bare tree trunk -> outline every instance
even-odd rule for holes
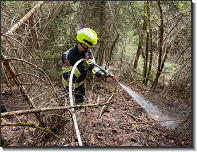
[[[100,25],[101,29],[100,27],[100,32],[103,36],[104,38],[105,36],[105,32],[106,34],[105,30],[104,13],[105,5],[105,1],[101,1],[100,4],[100,11],[101,9],[100,14]],[[98,52],[96,59],[99,65],[102,65],[105,54],[104,55],[105,50],[104,43],[103,39],[101,37],[99,44],[100,42],[100,46],[99,51],[101,52]]]
[[[160,34],[159,49],[159,54],[158,63],[158,67],[156,77],[151,87],[151,88],[155,90],[158,83],[158,80],[160,76],[161,72],[161,65],[162,51],[163,36],[164,30],[163,17],[162,8],[159,0],[158,3],[158,4],[160,12],[160,18],[161,22],[160,27]]]
[[[122,50],[120,58],[120,64],[119,66],[120,72],[121,70],[123,66],[122,67],[123,63],[123,59],[126,45],[126,41],[124,47]],[[123,70],[124,72],[124,67]]]
[[[148,12],[148,8],[147,10],[148,4],[148,2],[144,2],[145,4],[144,8],[145,10],[144,22],[146,34],[146,40],[145,55],[145,59],[143,71],[143,75],[144,79],[143,82],[146,86],[147,69],[148,63],[148,59],[149,45],[149,37],[150,33],[149,35],[148,22],[147,24],[148,20],[148,14],[147,16]]]
[[[163,69],[164,65],[164,64],[167,58],[168,52],[169,52],[170,44],[167,48],[166,52],[163,58],[160,70],[160,72],[161,70],[160,75]]]
[[[39,43],[37,31],[35,25],[34,27],[35,23],[34,21],[33,14],[29,19],[29,21],[31,29],[31,34],[33,49],[34,47],[37,51],[39,48]]]
[[[147,74],[147,77],[145,83],[147,85],[150,74],[151,69],[152,65],[152,60],[153,52],[152,37],[152,29],[150,19],[150,3],[148,3],[147,6],[147,10],[148,20],[149,26],[150,36],[149,41],[150,39],[150,53],[149,66]]]
[[[137,68],[138,64],[139,57],[142,50],[143,40],[143,29],[142,29],[138,27],[142,27],[141,26],[138,19],[136,18],[135,13],[133,9],[132,2],[130,2],[130,5],[132,9],[132,13],[136,23],[136,26],[135,26],[138,30],[139,39],[137,52],[136,53],[134,64],[133,69],[135,70]]]
[[[109,104],[111,99],[115,93],[108,99],[108,102],[100,104],[101,103],[91,104],[81,105],[65,106],[56,107],[48,108],[43,108],[33,109],[23,110],[13,111],[2,113],[1,114],[1,118],[13,116],[17,115],[21,115],[33,113],[38,113],[43,112],[54,111],[67,110],[72,108],[87,107],[93,107],[104,106]]]
[[[132,68],[136,69],[138,64],[138,60],[140,55],[140,53],[142,49],[143,36],[144,35],[139,33],[139,41],[138,48],[136,54],[135,60],[134,63],[134,67]]]
[[[180,54],[178,58],[176,59],[175,64],[179,59],[183,54],[184,54],[187,49],[191,44],[191,41],[186,47]]]
[[[110,61],[111,63],[112,53],[113,55],[113,50],[117,41],[119,37],[119,33],[117,33],[117,35],[114,41],[113,42],[113,43],[110,50],[109,58],[108,63],[108,68],[109,66]]]
[[[46,1],[39,1],[38,4],[33,7],[23,18],[8,30],[5,34],[7,35],[8,34],[12,35],[14,31],[15,31],[25,22],[30,18],[33,13],[35,13],[35,11],[39,9],[45,2],[48,2]],[[5,40],[5,37],[3,36],[1,36],[1,40]]]

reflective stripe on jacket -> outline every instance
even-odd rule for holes
[[[88,58],[93,60],[94,63],[95,61],[95,60],[92,53],[92,50],[91,50],[88,52],[82,52],[80,53],[77,48],[78,43],[76,46],[70,49],[63,53],[62,58],[62,83],[66,86],[68,86],[69,83],[68,80],[70,76],[71,71],[75,63],[79,60],[84,58]],[[88,69],[87,69],[83,66],[83,62],[79,63],[74,71],[73,82],[73,86],[77,87],[85,83],[86,76]],[[89,70],[91,70],[96,76],[101,77],[102,71],[94,65],[90,67]]]

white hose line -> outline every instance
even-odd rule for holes
[[[70,102],[70,106],[73,106],[72,90],[72,82],[74,71],[78,64],[83,61],[87,59],[80,59],[80,60],[76,62],[71,71],[70,77],[69,80],[69,94]],[[78,127],[76,117],[74,108],[71,108],[71,111],[73,119],[75,129],[78,140],[79,146],[83,146],[82,143],[79,130]]]

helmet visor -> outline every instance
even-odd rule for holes
[[[83,39],[83,41],[89,45],[89,47],[93,46],[93,43],[87,40]]]

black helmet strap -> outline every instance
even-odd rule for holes
[[[86,53],[89,47],[87,45],[87,48],[83,47],[82,43],[80,43],[81,46],[84,50],[85,48]]]

